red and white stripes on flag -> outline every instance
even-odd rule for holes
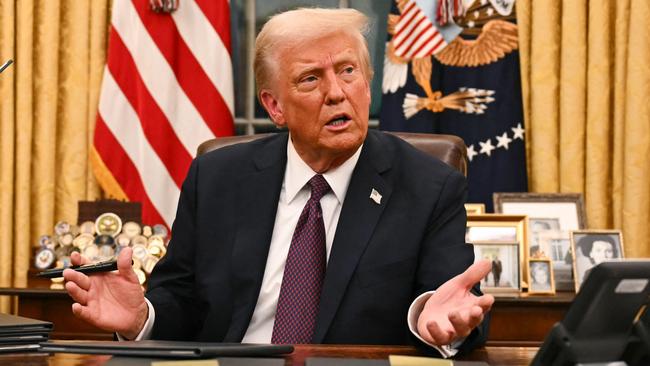
[[[227,0],[181,0],[178,9],[172,13],[156,13],[150,9],[148,0],[114,0],[107,63],[103,77],[91,159],[99,183],[110,197],[142,202],[144,224],[163,223],[170,227],[173,221],[182,183],[199,144],[216,136],[232,135],[234,131],[233,118],[234,109],[231,54],[229,4]]]
[[[415,58],[420,58],[436,54],[447,46],[447,44],[442,35],[431,21],[417,5],[415,1],[412,0],[407,2],[395,28],[395,34],[392,41],[396,56],[410,59]]]

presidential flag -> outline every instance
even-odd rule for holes
[[[231,54],[229,4],[228,0],[115,0],[113,5],[107,62],[103,77],[91,158],[97,179],[104,190],[113,198],[141,202],[143,223],[162,223],[171,226],[174,217],[182,183],[199,144],[212,137],[233,135],[233,91]]]
[[[384,64],[383,91],[380,125],[382,130],[451,134],[459,136],[466,142],[469,161],[468,177],[469,191],[468,202],[485,203],[488,211],[492,211],[492,193],[527,191],[523,112],[521,94],[516,17],[514,0],[396,0],[388,20],[388,39]]]

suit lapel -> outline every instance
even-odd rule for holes
[[[391,196],[392,186],[382,178],[381,174],[390,168],[390,161],[386,152],[382,150],[377,136],[369,132],[359,159],[352,176],[341,212],[327,268],[326,275],[321,296],[321,301],[314,335],[312,343],[321,343],[324,338],[342,299],[345,291],[359,260],[367,245],[378,221]],[[370,196],[373,189],[377,191],[382,197],[379,205]]]
[[[239,216],[231,263],[233,307],[232,312],[232,319],[224,341],[229,342],[239,342],[243,337],[251,319],[258,297],[263,277],[275,220],[277,205],[284,175],[286,163],[287,134],[282,137],[274,138],[266,145],[254,159],[255,169],[252,173],[242,179],[239,193],[240,211],[232,213]]]

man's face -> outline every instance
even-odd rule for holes
[[[613,248],[610,242],[603,241],[594,241],[591,251],[589,255],[593,260],[595,264],[599,264],[605,260],[613,258]]]
[[[532,274],[534,281],[539,284],[544,284],[548,283],[548,277],[549,277],[548,273],[544,268],[540,266],[536,266],[533,271]]]
[[[367,133],[370,98],[369,84],[362,70],[357,41],[352,36],[344,34],[335,34],[279,51],[278,75],[275,80],[271,80],[272,90],[260,91],[261,99],[275,123],[281,127],[288,126],[294,146],[302,158],[311,166],[322,166],[326,170],[341,163],[351,156],[363,142]],[[323,165],[318,163],[329,161]]]

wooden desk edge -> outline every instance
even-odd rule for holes
[[[302,366],[307,358],[314,357],[352,358],[375,359],[385,359],[390,355],[420,355],[414,347],[406,346],[321,345],[296,345],[293,353],[285,356],[286,365],[297,366]],[[111,356],[104,355],[56,354],[52,355],[32,353],[24,354],[0,354],[0,363],[10,365],[35,364],[46,364],[51,366],[84,365],[98,366],[103,365],[110,360]],[[457,358],[458,360],[471,361],[481,361],[486,362],[490,365],[517,366],[529,365],[538,349],[533,347],[484,347],[475,350],[467,356]]]

